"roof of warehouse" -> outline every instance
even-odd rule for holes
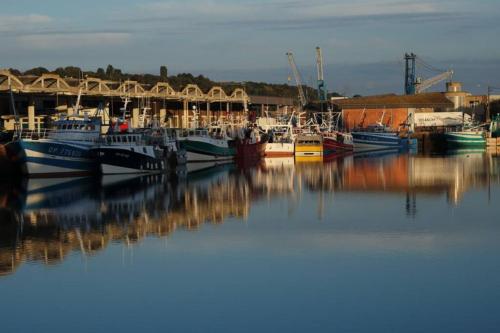
[[[265,96],[250,95],[249,97],[250,99],[250,103],[254,104],[275,105],[284,105],[293,106],[294,102],[292,98],[285,97]]]
[[[450,108],[454,106],[452,102],[442,93],[437,92],[435,93],[425,93],[413,95],[397,95],[393,94],[372,96],[354,98],[332,101],[332,104],[337,106],[342,109],[375,108],[420,108],[433,107]]]

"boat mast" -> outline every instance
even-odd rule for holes
[[[15,104],[14,97],[11,84],[10,86],[9,84],[9,89],[10,101],[13,115],[15,120],[14,131],[16,136],[21,137],[22,131],[22,126],[20,126],[20,121],[19,116],[16,109]]]

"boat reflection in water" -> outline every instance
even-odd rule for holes
[[[341,156],[318,162],[303,163],[291,157],[264,159],[260,165],[247,168],[241,165],[225,164],[188,173],[181,169],[176,176],[155,175],[141,176],[106,176],[102,178],[31,179],[12,184],[3,182],[0,189],[0,275],[12,274],[23,262],[59,263],[72,254],[91,256],[112,243],[132,244],[151,236],[164,238],[179,229],[195,230],[205,223],[222,223],[230,218],[243,221],[248,219],[253,203],[264,200],[289,199],[293,205],[300,201],[302,191],[318,193],[318,216],[322,217],[322,207],[336,199],[323,193],[362,192],[366,194],[384,195],[400,194],[402,204],[410,215],[417,214],[417,199],[419,195],[446,196],[451,205],[458,205],[466,192],[475,188],[484,188],[493,183],[500,183],[500,158],[481,152],[459,152],[451,156],[419,156],[391,154],[379,156]]]

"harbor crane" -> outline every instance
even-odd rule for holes
[[[405,53],[405,94],[408,95],[418,94],[423,92],[433,86],[441,82],[452,78],[454,73],[452,70],[443,71],[435,68],[431,66],[426,63],[414,53]],[[433,72],[439,72],[439,74],[428,79],[424,80],[423,81],[421,77],[417,77],[416,71],[416,67],[417,61],[420,66],[426,69]]]
[[[317,75],[317,81],[318,97],[320,101],[326,101],[327,99],[327,92],[326,85],[324,81],[323,59],[322,52],[320,46],[316,47],[316,53]]]
[[[290,50],[289,52],[286,53],[289,63],[293,73],[298,90],[300,103],[302,108],[306,107],[307,101],[303,88],[302,79],[300,73],[296,65],[293,54]]]

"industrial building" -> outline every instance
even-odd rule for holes
[[[0,113],[1,119],[0,128],[8,128],[13,125],[14,117],[10,103],[10,90],[14,94],[16,110],[20,114],[23,127],[33,129],[43,127],[47,115],[57,116],[58,113],[74,114],[78,95],[82,95],[80,104],[84,109],[95,110],[100,104],[105,107],[104,123],[108,123],[110,117],[120,116],[125,97],[130,100],[130,114],[133,123],[138,122],[145,107],[149,108],[148,114],[157,117],[162,125],[173,127],[190,127],[195,116],[193,111],[198,111],[197,119],[201,125],[222,119],[232,120],[237,122],[246,117],[245,110],[262,115],[266,110],[287,112],[293,108],[293,100],[289,98],[283,98],[264,96],[249,96],[243,88],[238,88],[231,92],[226,92],[223,87],[217,86],[213,87],[208,91],[203,91],[196,85],[190,84],[178,91],[172,88],[168,82],[159,82],[152,86],[147,86],[134,81],[114,82],[88,77],[83,80],[72,78],[63,78],[55,74],[46,74],[39,76],[17,76],[6,70],[0,70]]]
[[[336,110],[341,111],[345,127],[349,130],[359,127],[365,127],[379,122],[395,130],[399,129],[410,121],[413,114],[418,113],[439,112],[452,111],[455,105],[443,93],[424,93],[415,95],[404,95],[400,96],[395,94],[333,100],[331,103]]]
[[[407,124],[419,114],[427,114],[437,112],[441,113],[446,112],[447,116],[454,112],[462,118],[461,113],[478,121],[485,121],[488,100],[488,96],[482,95],[477,96],[462,90],[462,85],[458,82],[448,82],[446,92],[441,92],[423,93],[404,95],[397,95],[393,94],[363,97],[331,100],[330,103],[335,110],[342,112],[344,123],[347,129],[351,130],[357,127],[363,127],[380,122],[389,127],[396,130]]]

